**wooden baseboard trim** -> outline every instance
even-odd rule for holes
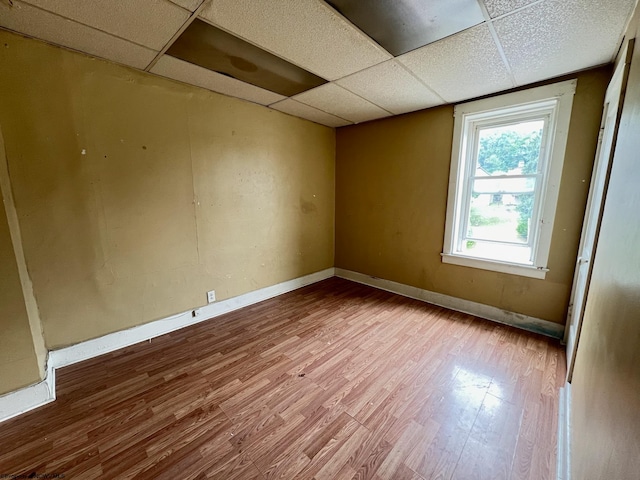
[[[193,325],[294,290],[334,276],[334,267],[323,270],[225,300],[217,302],[162,319],[86,341],[67,347],[49,352],[47,364],[47,375],[43,381],[19,390],[0,396],[0,422],[4,421],[39,407],[55,400],[55,370],[59,368],[92,358]]]
[[[429,303],[497,322],[557,339],[562,339],[564,332],[564,325],[521,314],[506,311],[499,308],[470,301],[438,293],[360,273],[340,268],[334,268],[336,276],[387,291]]]
[[[560,389],[559,398],[558,433],[557,446],[557,465],[556,476],[557,480],[570,480],[571,475],[570,450],[571,409],[571,384],[566,382],[565,386]]]

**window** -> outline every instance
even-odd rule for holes
[[[454,139],[451,165],[445,239],[442,257],[443,262],[539,278],[545,277],[565,148],[576,81],[573,80],[458,105],[455,109]]]

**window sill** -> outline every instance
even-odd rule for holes
[[[539,279],[545,279],[546,274],[549,270],[546,268],[540,268],[533,266],[529,266],[496,261],[458,255],[442,253],[442,262],[452,264],[469,267],[493,271]]]

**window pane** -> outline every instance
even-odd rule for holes
[[[533,193],[535,188],[536,178],[534,177],[515,178],[503,177],[487,177],[483,178],[476,178],[473,182],[472,194],[476,195],[479,194],[499,193],[508,194]]]
[[[478,148],[477,169],[483,171],[485,175],[524,174],[536,173],[538,169],[538,162],[542,135],[544,124],[544,120],[532,120],[511,125],[483,128],[478,131]]]
[[[461,254],[473,257],[497,260],[497,261],[517,263],[522,264],[531,264],[531,248],[527,245],[511,245],[468,240],[463,244]]]
[[[538,170],[541,140],[545,120],[523,121],[517,124],[479,129],[478,135],[478,156],[474,173],[475,178],[472,183],[469,214],[466,227],[466,236],[462,241],[462,253],[473,256],[525,263],[530,260],[529,235],[537,177],[510,178],[506,175],[529,175],[536,174]]]
[[[454,137],[447,211],[442,262],[520,275],[541,278],[545,275],[551,241],[551,234],[558,195],[557,187],[562,169],[572,99],[576,88],[574,80],[465,103],[455,106]],[[550,228],[539,228],[544,224]]]
[[[466,246],[469,240],[486,240],[519,244],[529,244],[529,234],[534,198],[534,194],[505,194],[496,192],[481,194],[472,194],[467,222],[467,234],[463,242]],[[467,247],[472,248],[473,244]]]

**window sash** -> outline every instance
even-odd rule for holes
[[[480,120],[472,117],[464,123],[462,135],[465,155],[461,181],[463,186],[461,194],[462,208],[457,214],[457,227],[455,233],[455,252],[462,254],[464,250],[463,246],[467,240],[478,241],[490,241],[485,239],[477,239],[469,235],[471,202],[472,198],[474,179],[485,179],[535,178],[534,188],[532,193],[517,192],[517,194],[533,195],[532,213],[528,228],[527,243],[491,240],[492,243],[523,246],[530,248],[530,255],[529,262],[535,265],[541,217],[542,194],[544,187],[551,153],[549,147],[551,143],[548,138],[555,119],[556,101],[552,100],[544,102],[522,113],[523,106],[509,107],[495,110],[489,118],[485,113]],[[490,176],[479,176],[474,174],[477,170],[478,166],[480,131],[489,128],[517,125],[535,121],[542,121],[543,125],[540,148],[536,173],[528,174]],[[513,194],[501,191],[494,194]]]
[[[480,180],[489,179],[510,179],[533,178],[537,178],[541,177],[541,174],[528,174],[512,175],[504,174],[506,175],[488,176],[470,176],[469,178],[473,180],[480,179]]]
[[[442,262],[467,267],[475,268],[540,279],[545,279],[551,246],[551,239],[555,218],[574,95],[578,81],[574,79],[459,104],[454,107],[454,127]],[[537,173],[544,175],[544,181],[536,180],[538,203],[534,209],[538,217],[531,223],[537,230],[531,249],[535,262],[524,263],[524,258],[511,255],[506,251],[517,247],[505,245],[505,258],[497,261],[491,249],[474,252],[469,250],[460,251],[458,242],[462,232],[462,224],[468,220],[469,207],[462,192],[470,186],[467,180],[470,172],[475,175],[475,171],[468,172],[470,161],[475,160],[477,144],[475,140],[469,143],[469,137],[473,137],[474,132],[469,130],[470,122],[479,128],[512,124],[546,114],[551,113],[540,150],[547,152],[548,165],[538,165]],[[483,243],[486,248],[490,245]]]
[[[493,240],[484,238],[480,238],[471,236],[467,236],[462,240],[464,241],[487,242],[485,243],[500,244],[517,246],[525,248],[530,248],[530,245],[528,243],[497,240]]]

